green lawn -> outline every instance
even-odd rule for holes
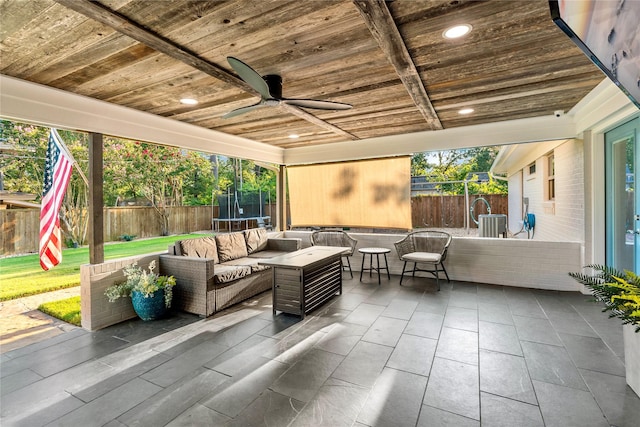
[[[80,296],[70,298],[41,304],[37,309],[49,315],[57,318],[77,326],[81,326],[81,316],[80,309],[81,305]]]
[[[40,267],[38,254],[33,254],[7,258],[0,258],[0,301],[3,301],[69,287],[80,286],[80,265],[89,263],[89,251],[88,247],[73,249],[64,249],[62,262],[51,270],[45,271]],[[202,237],[202,234],[189,234],[137,240],[108,244],[104,245],[105,260],[162,251],[166,250],[168,245],[179,239]]]

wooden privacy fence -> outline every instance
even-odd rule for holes
[[[104,235],[105,241],[118,241],[122,235],[127,235],[135,236],[139,238],[161,236],[162,228],[156,210],[151,207],[111,207],[104,209]],[[210,230],[211,226],[212,213],[217,216],[218,207],[204,206],[182,206],[169,208],[169,230],[171,234],[183,234],[195,231]]]
[[[0,256],[5,255],[22,254],[38,251],[39,239],[40,210],[36,209],[4,209],[0,211],[0,226],[1,230],[0,241]]]
[[[10,209],[0,211],[0,227],[2,231],[0,238],[0,256],[38,252],[39,226],[40,211],[36,209]],[[154,208],[150,207],[109,207],[104,209],[104,238],[107,242],[120,240],[123,235],[135,236],[139,238],[161,236],[161,226]],[[203,230],[211,230],[212,224],[212,215],[217,216],[217,206],[212,210],[212,206],[185,206],[169,208],[169,229],[172,234],[183,234]]]
[[[435,195],[433,196],[421,196],[412,198],[412,222],[413,228],[433,227],[436,228],[462,228],[465,226],[464,219],[468,213],[468,209],[465,209],[465,195]],[[496,194],[492,195],[469,195],[469,202],[470,207],[478,197],[486,199],[490,206],[492,214],[508,214],[508,196],[505,194]],[[486,206],[483,202],[478,202],[473,205],[476,221],[478,215],[487,213]],[[469,218],[469,226],[477,229],[477,225]]]
[[[0,210],[0,227],[2,231],[0,238],[0,256],[38,252],[39,222],[39,209],[16,209],[14,210]],[[118,241],[123,235],[135,236],[139,238],[161,236],[161,225],[153,207],[109,207],[104,209],[104,241]],[[414,228],[432,227],[439,228],[464,228],[465,196],[421,196],[412,198],[412,223]],[[169,221],[169,230],[171,234],[181,234],[212,229],[212,218],[218,218],[218,206],[184,206],[170,208]],[[479,196],[473,195],[469,197],[470,204],[478,197],[483,197],[490,203],[492,213],[508,213],[507,195],[491,195]],[[475,203],[475,215],[486,213],[484,203]],[[266,209],[265,215],[276,211],[275,205]],[[478,227],[471,220],[470,227]],[[275,223],[274,216],[271,223]]]

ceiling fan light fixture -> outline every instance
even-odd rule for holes
[[[470,114],[474,112],[474,109],[470,108],[465,108],[460,110],[457,112],[461,115],[466,115]]]
[[[472,30],[472,26],[469,24],[462,24],[460,25],[456,25],[451,27],[447,29],[443,32],[443,37],[446,39],[454,39],[462,37],[468,34]]]
[[[195,99],[191,98],[184,98],[180,99],[180,101],[181,104],[190,105],[197,105],[198,103],[199,102]]]
[[[241,79],[260,95],[261,99],[258,103],[245,107],[238,108],[223,115],[222,118],[230,118],[263,107],[273,107],[283,104],[296,108],[316,109],[321,110],[344,110],[352,108],[351,104],[329,101],[312,99],[282,98],[282,79],[280,75],[274,74],[270,74],[262,76],[247,64],[234,57],[227,57],[228,62]]]

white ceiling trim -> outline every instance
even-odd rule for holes
[[[576,129],[573,119],[565,115],[558,117],[552,115],[539,117],[433,131],[429,131],[361,140],[287,149],[284,154],[285,165],[305,164],[323,162],[344,161],[405,155],[421,152],[523,143],[575,138]]]
[[[168,145],[203,152],[279,164],[283,163],[283,149],[266,144],[144,112],[18,79],[0,75],[0,117],[10,120],[64,129],[101,133],[107,135]]]
[[[585,131],[590,130],[595,133],[605,132],[607,130],[622,123],[626,119],[638,113],[639,109],[630,100],[610,79],[606,78],[588,94],[568,113],[575,118],[577,132],[581,133]]]
[[[407,155],[419,152],[546,141],[575,138],[588,129],[601,129],[639,111],[615,85],[606,80],[566,115],[559,117],[552,115],[502,122],[360,140],[285,149],[166,118],[7,76],[0,75],[0,116],[6,119],[65,129],[86,131],[179,147],[187,149],[278,164],[292,165],[355,160]]]
[[[581,139],[584,132],[589,131],[596,133],[601,133],[620,124],[638,114],[639,110],[619,88],[607,77],[588,94],[566,115],[574,121],[576,129],[576,138]],[[550,151],[555,146],[545,146],[541,148],[536,146],[527,146],[519,147],[515,145],[504,147],[500,150],[491,168],[491,172],[512,174],[521,169],[540,156],[540,151]]]
[[[521,144],[504,147],[501,149],[490,170],[492,173],[505,174],[509,177],[515,173],[523,169],[530,164],[570,140],[555,140],[541,143],[531,144]]]

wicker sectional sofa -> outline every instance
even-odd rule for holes
[[[301,238],[269,238],[266,229],[259,228],[238,232],[178,241],[168,249],[168,254],[160,256],[160,274],[173,275],[178,283],[174,289],[174,307],[206,317],[272,288],[272,274],[270,268],[258,264],[261,260],[297,250],[301,248]]]

